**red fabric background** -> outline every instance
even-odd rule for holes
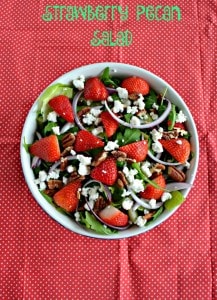
[[[52,1],[36,0],[30,2],[2,0],[0,15],[1,82],[0,141],[1,178],[0,183],[1,202],[0,227],[1,240],[0,271],[0,299],[106,299],[112,300],[151,299],[217,299],[217,260],[216,177],[215,172],[217,168],[216,148],[217,144],[216,113],[217,59],[217,32],[216,1],[185,1],[177,0],[176,4],[182,9],[182,20],[178,22],[148,21],[144,19],[138,22],[135,17],[135,7],[142,4],[134,0],[129,5],[125,0],[119,3],[122,7],[129,6],[129,20],[121,23],[118,18],[113,22],[109,21],[43,22],[41,16],[46,5],[56,4]],[[194,186],[187,200],[176,213],[167,221],[153,230],[136,237],[113,241],[92,239],[77,235],[63,228],[42,211],[28,190],[21,170],[19,148],[22,127],[28,112],[39,93],[51,82],[64,73],[83,65],[105,61],[129,63],[147,69],[163,78],[175,88],[185,100],[193,115],[198,129],[200,144],[200,165]],[[94,47],[89,44],[95,29],[116,31],[128,29],[133,32],[133,43],[128,47]],[[66,0],[59,4],[70,5],[109,5],[106,1],[70,1]],[[174,5],[173,0],[161,1],[160,5]],[[159,1],[155,0],[150,3],[157,6]],[[113,0],[109,4],[118,5]]]

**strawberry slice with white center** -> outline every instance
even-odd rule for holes
[[[128,223],[128,215],[124,214],[123,212],[116,208],[112,206],[108,206],[99,212],[99,216],[102,220],[104,222],[108,224],[109,225],[120,227],[126,226]]]

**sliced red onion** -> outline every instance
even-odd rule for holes
[[[41,134],[37,131],[36,130],[36,135],[39,141],[42,137]]]
[[[76,94],[73,99],[72,106],[74,114],[75,121],[78,126],[81,130],[86,130],[80,121],[78,116],[77,113],[77,105],[80,98],[83,93],[83,91],[81,91],[77,93]]]
[[[120,231],[123,230],[127,230],[125,229],[129,228],[130,224],[127,225],[122,227],[116,226],[111,225],[101,219],[94,211],[89,204],[89,202],[87,198],[85,196],[85,200],[91,212],[100,222],[109,227]],[[109,202],[113,201],[112,200],[111,197],[112,199],[111,193],[108,187],[100,182],[101,181],[94,180],[90,180],[82,187],[86,187],[90,184],[93,183],[97,183],[102,186],[106,194],[107,199],[108,197]]]
[[[80,98],[83,92],[83,91],[79,92],[78,92],[73,99],[72,105],[74,114],[75,121],[78,126],[81,130],[86,130],[86,129],[81,122],[78,116],[77,111],[77,105]],[[95,108],[102,108],[102,105],[98,106],[93,107]]]
[[[166,185],[166,189],[168,192],[180,190],[191,188],[192,188],[192,184],[191,184],[184,182],[171,182],[173,183],[169,183]]]
[[[133,190],[128,187],[128,189],[131,193],[132,198],[141,206],[148,209],[156,209],[162,206],[163,204],[163,202],[159,202],[159,200],[154,207],[149,204],[149,200],[142,198],[142,199],[138,197],[137,196],[133,191],[131,191]]]
[[[32,160],[32,162],[31,166],[33,169],[39,166],[40,166],[41,162],[41,160],[38,156],[34,156]]]
[[[64,133],[74,126],[74,124],[69,122],[68,122],[61,128],[60,133],[61,134],[63,134]]]
[[[106,87],[107,92],[108,90],[109,95],[111,95],[115,93],[116,92],[118,91],[114,88]]]
[[[152,154],[150,150],[148,152],[148,156],[153,160],[156,162],[157,162],[164,165],[173,166],[177,166],[182,164],[180,162],[174,163],[170,162],[166,162],[162,160],[161,160]]]
[[[117,122],[126,127],[133,128],[142,129],[154,127],[158,125],[159,124],[164,121],[169,114],[171,109],[171,102],[167,99],[166,98],[163,100],[166,100],[168,104],[166,109],[162,115],[157,119],[154,121],[150,123],[137,125],[133,125],[124,121],[115,115],[109,107],[107,103],[107,101],[105,101],[105,106],[108,111],[110,114]]]
[[[54,171],[61,163],[61,159],[59,160],[53,164],[50,168],[48,173],[50,173]],[[77,159],[76,156],[67,156],[65,157],[68,161]]]

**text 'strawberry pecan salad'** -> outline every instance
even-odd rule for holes
[[[166,210],[172,210],[184,201],[182,190],[189,188],[190,184],[186,182],[186,172],[190,166],[192,155],[189,133],[186,126],[186,117],[182,110],[173,103],[173,99],[168,99],[166,87],[162,93],[156,93],[145,79],[134,75],[123,78],[111,76],[109,66],[102,71],[101,76],[85,78],[82,74],[68,85],[64,84],[55,84],[48,87],[38,100],[37,126],[33,143],[25,146],[32,158],[31,163],[35,177],[34,181],[44,198],[62,212],[70,216],[80,225],[101,234],[112,234],[133,226],[143,227],[148,226]]]

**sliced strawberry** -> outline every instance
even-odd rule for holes
[[[76,138],[74,145],[74,150],[77,152],[87,151],[93,149],[99,148],[104,146],[104,142],[102,140],[95,136],[93,134],[86,130],[82,130],[77,133]]]
[[[181,123],[177,122],[174,124],[174,128],[179,128],[185,130],[186,129],[184,123]],[[168,127],[171,125],[172,121],[170,120],[169,119],[167,123]]]
[[[68,122],[72,122],[71,123],[74,121],[74,116],[71,103],[70,102],[69,98],[63,95],[61,95],[53,98],[48,102],[50,107],[59,115]]]
[[[147,155],[148,151],[148,144],[146,140],[142,140],[144,141],[133,142],[135,143],[128,144],[119,148],[119,150],[126,153],[127,155],[127,157],[134,159],[138,162],[144,161]]]
[[[116,182],[117,178],[117,168],[115,159],[111,157],[108,157],[107,159],[102,162],[92,170],[90,176],[94,179],[100,181],[105,184],[108,185],[112,185]]]
[[[129,77],[123,80],[121,86],[123,87],[121,88],[126,88],[129,94],[139,94],[146,95],[149,93],[150,87],[149,89],[149,84],[142,78],[134,76],[133,77]]]
[[[89,78],[86,82],[84,88],[84,98],[88,100],[98,101],[105,100],[106,100],[108,96],[108,92],[106,89],[105,85],[101,82],[99,78],[95,77],[91,78]]]
[[[68,184],[61,189],[56,193],[54,194],[53,199],[55,203],[66,211],[69,212],[73,212],[75,211],[78,204],[79,198],[78,200],[77,193],[78,190],[81,186],[81,180],[78,179]]]
[[[101,121],[102,119],[103,126],[104,126],[107,137],[110,137],[115,133],[119,126],[119,123],[114,119],[112,117],[109,112],[105,111],[100,114]]]
[[[58,140],[56,136],[54,135],[50,135],[50,136],[42,138],[39,140],[35,142],[29,147],[29,151],[31,155],[37,156],[42,159],[48,162],[54,162],[59,159],[60,159],[60,150]]]
[[[163,188],[164,189],[166,185],[166,182],[163,176],[164,175],[159,175],[153,179],[153,181],[161,188],[157,188],[150,184],[147,184],[147,185],[144,191],[140,193],[140,196],[145,199],[154,199],[158,200],[162,195],[164,192]]]
[[[190,149],[191,147],[189,141],[183,138],[174,139],[175,139],[163,140],[164,139],[159,140],[165,150],[175,159],[179,162],[181,163],[185,163],[188,159],[190,154]]]
[[[128,215],[125,214],[118,209],[112,206],[107,206],[107,207],[100,211],[99,215],[102,220],[106,223],[110,225],[115,226],[122,227],[127,225],[128,223]]]

